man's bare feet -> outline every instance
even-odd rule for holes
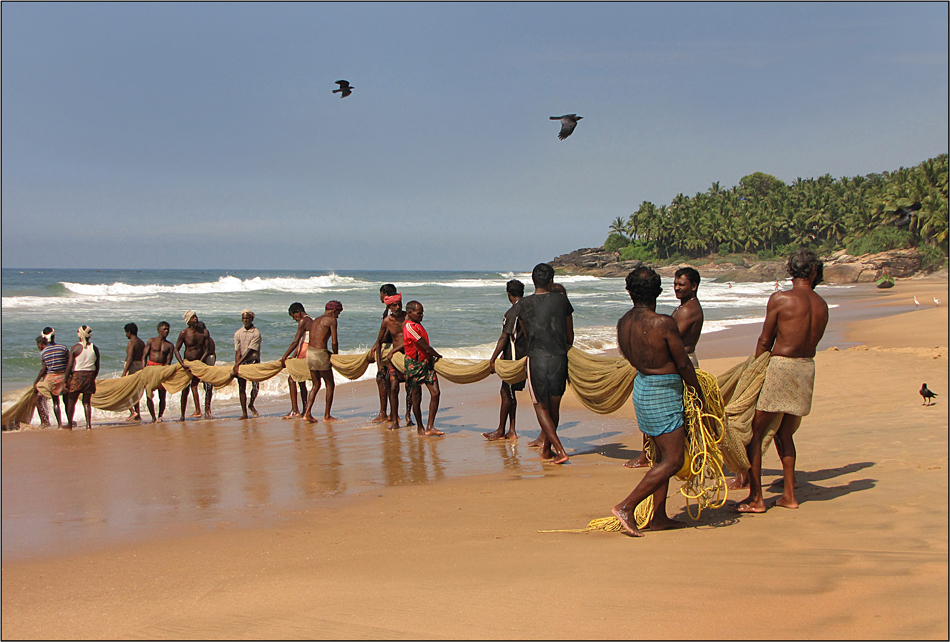
[[[543,448],[540,452],[540,458],[543,460],[548,460],[553,459],[554,455],[550,448]]]
[[[329,415],[325,415],[324,420],[325,424],[327,422],[334,422],[338,420],[334,417]]]
[[[685,523],[665,517],[661,518],[654,517],[650,522],[648,528],[652,531],[672,530],[685,528],[689,525]]]
[[[206,410],[204,414],[205,418],[208,419],[214,419],[215,417],[211,412],[210,410]]]
[[[444,432],[434,428],[428,428],[423,432],[419,433],[425,436],[441,436],[445,434]]]
[[[411,427],[415,426],[415,424],[410,416],[406,416],[406,425],[407,427]]]
[[[202,415],[201,411],[197,411],[191,415],[189,416],[192,417],[201,418],[202,416]]]
[[[740,503],[736,505],[736,511],[740,513],[746,513],[759,514],[767,512],[763,501],[759,503]]]
[[[241,420],[246,420],[249,418],[247,414],[245,413],[246,414],[241,414],[243,415],[238,418]]]
[[[628,515],[626,512],[614,507],[612,510],[612,514],[617,517],[623,527],[626,534],[633,537],[642,537],[643,535],[636,526],[632,515]]]
[[[281,417],[281,419],[286,420],[290,419],[299,418],[302,416],[299,412],[291,411],[289,413]]]
[[[556,457],[551,460],[551,463],[556,464],[564,464],[569,461],[569,457],[565,452],[564,454]]]
[[[254,408],[253,407],[249,407],[250,413],[251,411],[252,416],[256,418],[260,416],[258,411]]]
[[[489,432],[483,433],[481,434],[486,440],[491,441],[501,440],[506,438],[504,431],[501,429]]]
[[[392,422],[392,418],[387,415],[381,413],[370,422],[373,424],[389,422]]]
[[[528,443],[527,445],[532,448],[541,447],[541,438],[539,435],[539,437],[529,442]]]
[[[388,427],[389,430],[396,430],[400,428],[400,423],[399,425],[398,417],[397,419],[389,424]]]
[[[645,454],[641,454],[640,456],[634,459],[629,460],[623,464],[624,467],[631,468],[636,468],[649,467],[650,465],[646,458]]]
[[[318,419],[308,414],[305,414],[303,418],[309,423],[318,423]]]
[[[790,509],[795,509],[799,508],[799,503],[792,499],[787,499],[783,496],[777,500],[775,505],[778,506]]]

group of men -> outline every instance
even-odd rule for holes
[[[667,516],[665,505],[670,477],[682,468],[685,448],[683,385],[692,387],[701,403],[706,402],[694,368],[699,367],[695,352],[705,319],[697,294],[701,275],[693,268],[682,268],[675,273],[674,291],[681,305],[669,316],[656,313],[656,301],[662,290],[658,273],[647,267],[638,267],[628,274],[625,287],[634,305],[618,322],[618,345],[623,356],[637,370],[632,397],[640,431],[655,444],[655,462],[630,495],[612,510],[629,535],[641,536],[632,514],[638,504],[652,494],[654,510],[649,529],[664,530],[685,526]],[[813,290],[822,279],[822,263],[814,252],[802,248],[787,259],[793,289],[771,294],[755,357],[769,350],[771,357],[754,416],[752,441],[747,446],[749,496],[737,505],[738,512],[765,512],[761,481],[762,442],[769,424],[782,416],[774,442],[783,465],[784,491],[776,505],[796,509],[794,474],[796,453],[792,435],[810,409],[814,378],[814,356],[828,320],[828,304]],[[534,292],[526,297],[523,282],[509,280],[505,291],[511,306],[504,315],[502,331],[489,362],[494,373],[497,359],[527,358],[527,380],[516,384],[502,383],[499,428],[483,435],[487,440],[516,439],[516,392],[527,387],[542,433],[528,445],[538,447],[542,458],[558,465],[570,460],[557,432],[568,375],[567,353],[574,341],[573,308],[562,285],[554,283],[554,268],[543,262],[532,270]],[[373,423],[388,423],[389,429],[399,429],[399,388],[405,386],[407,403],[406,422],[425,437],[445,434],[434,427],[441,393],[434,363],[443,356],[428,342],[422,303],[410,300],[403,310],[402,296],[392,283],[380,287],[380,300],[386,306],[373,348],[381,410]],[[331,411],[335,388],[331,359],[339,350],[337,321],[344,308],[339,301],[329,301],[322,316],[312,319],[300,303],[291,304],[288,313],[297,324],[296,334],[280,360],[282,366],[290,356],[307,361],[312,388],[288,378],[292,408],[284,418],[300,417],[316,423],[311,410],[321,386],[326,385],[325,421],[334,421]],[[44,364],[35,382],[45,378],[52,391],[57,422],[61,425],[57,395],[64,395],[69,429],[77,399],[82,395],[87,424],[90,428],[90,401],[99,367],[99,350],[90,342],[91,329],[83,325],[78,331],[79,342],[70,350],[56,343],[50,327],[36,341]],[[186,326],[173,346],[167,339],[171,327],[164,321],[158,324],[158,335],[143,343],[133,322],[125,327],[128,344],[123,377],[149,366],[164,366],[196,360],[214,366],[216,347],[204,323],[190,310],[183,315]],[[254,325],[254,311],[242,310],[242,327],[234,333],[235,361],[232,372],[238,381],[243,420],[258,413],[254,406],[259,386],[254,381],[248,404],[245,380],[238,376],[238,366],[261,362],[261,333]],[[198,377],[194,376],[181,395],[181,417],[184,421],[189,391],[195,400],[195,416],[203,416],[198,401]],[[165,391],[160,388],[157,416],[151,398],[146,401],[153,421],[160,420],[165,409]],[[422,387],[430,392],[427,422],[423,426],[421,410]],[[205,384],[205,414],[211,417],[212,386]],[[649,465],[642,454],[624,465],[635,468]],[[401,352],[406,366],[400,371],[392,361]],[[137,403],[129,418],[141,419]],[[298,388],[303,412],[298,408]]]

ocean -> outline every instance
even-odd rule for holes
[[[530,273],[492,272],[384,271],[142,270],[23,270],[7,268],[2,269],[2,369],[0,375],[4,392],[31,384],[41,366],[34,339],[46,325],[55,328],[58,342],[70,345],[76,342],[76,329],[84,323],[93,329],[92,340],[99,346],[102,358],[100,379],[121,375],[127,342],[123,328],[129,322],[137,323],[142,340],[155,336],[158,321],[170,322],[172,343],[184,327],[182,313],[192,308],[207,326],[217,345],[218,364],[233,362],[233,334],[241,326],[240,313],[245,307],[256,312],[255,325],[263,332],[262,359],[278,360],[291,342],[297,327],[286,311],[291,303],[300,301],[313,317],[323,313],[325,302],[336,298],[345,306],[339,321],[340,352],[359,353],[374,344],[384,306],[379,302],[379,287],[386,282],[395,283],[405,302],[415,299],[425,305],[424,323],[433,345],[447,358],[488,359],[499,336],[503,313],[509,308],[504,284],[514,277],[525,283],[527,293],[533,292]],[[559,276],[554,280],[564,285],[574,307],[575,347],[598,354],[616,346],[616,322],[631,305],[622,279],[587,276]],[[764,317],[767,299],[774,290],[774,283],[703,283],[698,291],[705,313],[704,335],[741,323],[759,323]],[[657,305],[658,312],[671,313],[677,304],[670,279],[663,279],[663,292]],[[287,395],[285,378],[278,377],[261,384],[263,396]],[[237,393],[229,388],[215,394],[216,403],[231,400]],[[370,368],[363,378],[373,378],[376,369]],[[95,411],[102,416],[119,415]]]

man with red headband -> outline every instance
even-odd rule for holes
[[[340,301],[332,300],[326,304],[324,314],[311,321],[309,331],[309,346],[307,352],[308,367],[311,373],[312,387],[308,397],[304,417],[307,422],[314,423],[318,421],[312,416],[311,411],[322,382],[326,384],[326,404],[324,422],[336,421],[330,414],[335,390],[335,384],[330,360],[331,350],[327,348],[328,340],[331,342],[332,354],[338,354],[337,319],[344,309]]]

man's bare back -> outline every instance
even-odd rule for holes
[[[309,329],[309,345],[311,348],[324,349],[328,349],[327,344],[337,326],[337,320],[332,314],[325,314],[312,320]]]
[[[662,374],[675,374],[679,372],[676,359],[689,363],[683,343],[675,320],[670,316],[659,314],[646,307],[634,307],[623,316],[618,323],[618,342],[622,355],[640,372],[647,375]]]
[[[772,355],[794,358],[810,358],[815,356],[818,343],[822,337],[828,321],[828,306],[822,297],[816,293],[806,279],[794,279],[792,290],[772,293],[768,303],[766,320],[763,325],[763,330],[757,345],[756,356],[771,348]]]

